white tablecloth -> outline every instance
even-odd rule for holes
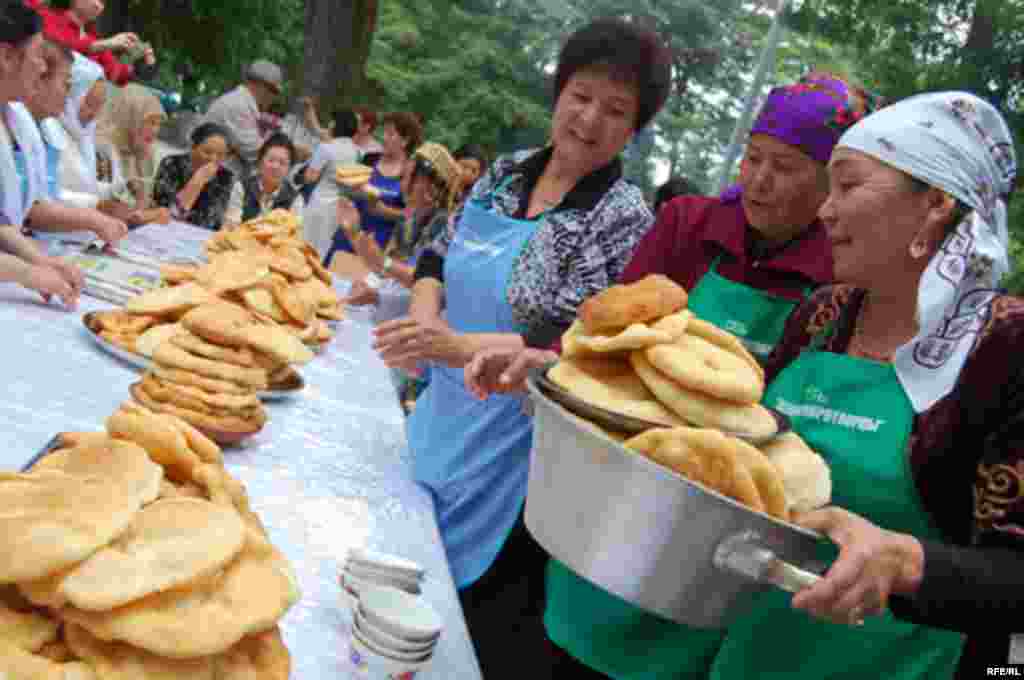
[[[224,452],[228,469],[246,484],[253,503],[275,542],[292,560],[301,581],[303,598],[282,621],[285,639],[293,658],[293,679],[310,680],[348,678],[345,661],[349,615],[339,601],[338,568],[349,546],[362,545],[413,559],[428,568],[424,596],[443,616],[446,626],[432,664],[418,676],[428,680],[473,680],[481,677],[453,586],[428,493],[412,481],[403,420],[386,368],[370,348],[370,312],[358,311],[338,326],[336,338],[324,353],[301,369],[308,387],[294,399],[268,403],[269,420],[263,431],[241,447]],[[0,286],[0,341],[6,373],[0,398],[0,468],[18,469],[60,430],[101,430],[104,419],[129,395],[128,386],[139,378],[137,371],[97,349],[81,322],[82,313],[110,306],[85,297],[77,313],[67,313],[55,305],[43,306],[35,294],[7,283]],[[157,226],[146,226],[133,241],[161,250],[162,239],[150,237]],[[161,226],[163,240],[174,233]]]

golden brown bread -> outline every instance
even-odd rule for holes
[[[663,275],[653,274],[633,284],[613,286],[584,301],[578,309],[578,317],[588,335],[606,334],[610,331],[618,331],[636,323],[646,323],[678,312],[686,307],[688,297],[685,289]]]
[[[625,442],[626,447],[637,451],[689,479],[734,499],[755,511],[765,511],[765,506],[753,476],[725,435],[715,430],[691,428],[651,429]]]
[[[630,354],[630,362],[640,378],[660,401],[689,423],[701,427],[715,428],[725,431],[760,438],[770,437],[778,431],[778,424],[772,414],[760,404],[748,404],[740,405],[705,395],[699,392],[687,389],[665,376],[652,366],[642,351]]]
[[[667,426],[686,425],[685,421],[659,403],[626,361],[611,359],[564,358],[547,373],[548,379],[562,387],[581,400],[612,412]]]
[[[762,377],[745,360],[700,337],[687,333],[673,343],[656,345],[645,350],[644,356],[661,374],[687,389],[737,404],[753,404],[760,401],[764,387]]]

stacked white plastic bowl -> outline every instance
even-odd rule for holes
[[[351,608],[352,619],[349,660],[358,677],[385,680],[409,680],[427,666],[432,657],[443,626],[441,618],[431,606],[418,596],[424,573],[420,566],[402,558],[361,550],[353,550],[349,555],[341,575],[343,601]]]

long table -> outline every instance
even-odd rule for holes
[[[351,616],[340,600],[339,569],[349,547],[364,546],[416,560],[428,570],[423,596],[444,617],[445,629],[431,665],[418,676],[428,680],[474,680],[481,677],[444,554],[429,494],[411,480],[411,462],[405,441],[404,420],[387,370],[370,347],[371,318],[368,312],[354,311],[337,328],[334,342],[301,371],[308,387],[292,399],[267,403],[269,418],[266,428],[242,446],[225,450],[226,467],[243,482],[274,543],[288,555],[298,574],[304,596],[281,623],[293,660],[293,679],[310,680],[347,678],[347,637]],[[80,318],[86,312],[111,306],[84,296],[77,311],[68,313],[55,304],[43,305],[37,294],[9,284],[0,284],[0,342],[5,376],[0,401],[0,468],[18,469],[60,430],[102,430],[104,419],[129,397],[129,386],[140,377],[137,370],[97,349]],[[197,240],[189,229],[150,226],[133,238],[135,248],[146,238],[158,242],[179,233],[184,252]]]

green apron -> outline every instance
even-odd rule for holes
[[[692,629],[648,613],[587,581],[556,560],[550,560],[547,573],[547,601],[545,623],[550,639],[588,666],[619,680],[656,680],[706,677],[707,670],[724,637],[724,631]],[[717,273],[718,257],[690,293],[688,306],[697,316],[729,330],[741,338],[762,360],[781,338],[786,320],[798,303],[727,279]]]
[[[922,507],[910,468],[907,448],[914,417],[913,409],[891,365],[827,352],[806,351],[777,377],[766,392],[764,403],[790,415],[796,431],[829,462],[833,480],[833,504],[858,514],[884,528],[926,539],[942,539]],[[731,625],[709,671],[713,680],[796,678],[802,680],[871,678],[932,680],[953,677],[965,638],[957,633],[897,621],[891,614],[867,619],[863,627],[832,625],[790,608],[791,595],[773,589],[760,595],[752,614]],[[835,547],[827,543],[829,555],[823,557],[834,558]]]
[[[738,337],[752,354],[762,361],[766,359],[783,335],[786,320],[798,304],[794,300],[775,295],[729,280],[717,272],[720,256],[715,259],[710,268],[690,293],[687,306],[700,318],[711,322]],[[811,288],[804,288],[804,298],[810,293]]]

